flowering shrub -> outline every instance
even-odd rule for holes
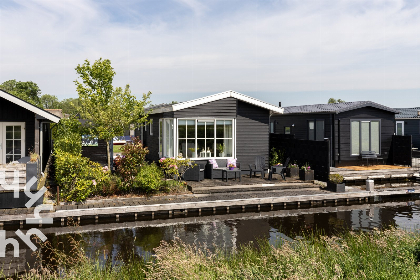
[[[64,152],[60,150],[56,150],[54,154],[55,156],[55,175],[57,184],[60,186],[60,196],[67,201],[82,201],[91,196],[98,193],[98,192],[109,179],[110,173],[109,171],[104,171],[100,164],[91,161],[87,158],[67,152]]]
[[[138,173],[135,181],[135,185],[138,189],[139,188],[148,193],[150,192],[154,192],[160,189],[162,182],[163,173],[161,169],[154,163],[150,164],[143,164]]]
[[[167,177],[176,178],[180,179],[187,170],[195,166],[196,165],[192,163],[190,159],[184,159],[180,157],[176,158],[172,157],[170,158],[162,158],[158,161],[160,165]]]
[[[311,168],[307,162],[305,165],[301,166],[301,169],[306,171],[310,171],[311,169]]]
[[[142,165],[146,164],[146,156],[149,152],[147,147],[144,147],[139,138],[135,137],[136,138],[132,138],[132,142],[127,143],[121,147],[122,156],[118,156],[114,161],[116,169],[122,180],[122,187],[125,189],[131,189],[133,186],[136,177]]]

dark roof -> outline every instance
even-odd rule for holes
[[[397,119],[420,119],[420,116],[418,112],[420,111],[420,107],[417,107],[413,108],[395,108],[399,113],[394,117]]]
[[[284,114],[298,114],[321,113],[336,113],[336,114],[348,111],[365,107],[372,107],[394,113],[399,113],[396,110],[380,104],[374,102],[368,101],[356,101],[354,102],[335,103],[329,104],[320,104],[310,105],[294,106],[284,107]]]

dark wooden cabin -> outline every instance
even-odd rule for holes
[[[149,118],[151,122],[135,133],[141,137],[144,143],[149,149],[148,160],[157,161],[163,157],[172,157],[180,155],[195,160],[202,160],[218,158],[236,158],[244,167],[255,162],[255,156],[264,156],[268,162],[269,148],[269,126],[270,114],[283,112],[282,108],[233,91],[228,91],[193,100],[175,104],[167,104],[155,106],[150,108]]]
[[[370,101],[358,101],[356,102],[350,102],[330,104],[324,104],[284,107],[284,113],[272,115],[270,122],[271,132],[279,134],[294,134],[296,139],[322,141],[326,138],[330,139],[331,155],[331,166],[340,166],[360,164],[360,155],[361,151],[375,151],[378,157],[383,158],[386,163],[389,154],[393,135],[395,131],[395,118],[396,110]]]
[[[0,160],[0,164],[6,164],[29,156],[30,150],[40,155],[42,165],[44,168],[52,149],[50,123],[58,123],[60,119],[58,116],[39,108],[0,89]]]
[[[401,135],[412,136],[412,144],[413,148],[420,148],[420,106],[415,108],[395,108],[399,113],[395,115],[396,123],[395,131],[397,135]]]

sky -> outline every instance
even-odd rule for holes
[[[0,5],[0,83],[11,79],[36,82],[44,94],[54,94],[60,99],[77,97],[74,81],[78,78],[74,68],[87,59],[92,62],[100,58],[110,59],[116,73],[113,86],[130,85],[132,92],[139,98],[148,91],[152,92],[151,100],[153,104],[175,101],[181,102],[229,90],[233,90],[276,105],[280,102],[285,106],[326,103],[330,97],[347,101],[369,100],[391,107],[420,107],[420,2],[397,0],[324,0],[297,1],[265,0],[112,0],[61,0],[15,1],[1,0]]]

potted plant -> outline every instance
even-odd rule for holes
[[[327,190],[334,191],[332,192],[344,193],[345,191],[345,187],[344,178],[342,175],[338,174],[330,174],[329,176],[329,180],[327,183]]]
[[[217,147],[218,153],[219,151],[219,157],[224,157],[225,144],[223,142],[222,144],[218,144]]]
[[[188,148],[188,149],[191,153],[191,158],[195,158],[196,156],[196,149],[194,148]]]
[[[286,169],[286,176],[291,177],[299,177],[299,168],[297,164],[295,163],[291,164],[289,164]]]
[[[300,170],[299,171],[299,179],[303,181],[309,181],[314,180],[314,169],[313,171],[307,162],[305,165],[301,166]]]
[[[233,164],[229,164],[228,166],[229,170],[234,170],[235,167],[237,167]]]

